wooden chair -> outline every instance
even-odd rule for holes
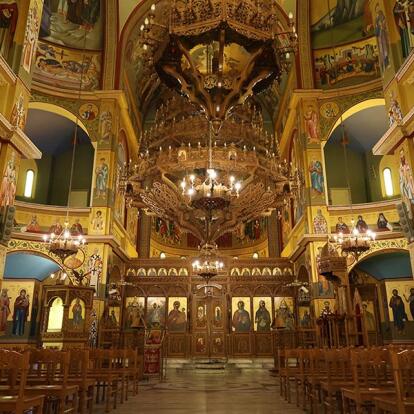
[[[383,396],[374,398],[375,408],[377,414],[414,414],[414,350],[411,349],[399,352],[392,350],[390,352],[393,372],[395,395],[391,396]]]
[[[68,380],[69,384],[79,386],[79,410],[81,414],[87,414],[85,413],[93,414],[94,398],[95,380],[89,377],[89,351],[85,349],[72,349],[70,353],[69,374]]]
[[[103,402],[105,403],[105,412],[110,412],[111,408],[116,409],[118,396],[122,389],[122,377],[114,364],[114,351],[109,349],[94,349],[89,351],[89,367],[88,376],[93,379],[94,379],[96,387],[96,403]]]
[[[78,396],[79,386],[69,383],[70,352],[46,349],[33,349],[28,351],[30,364],[26,389],[26,393],[32,395],[45,394],[45,403],[48,405],[56,405],[58,414],[78,413]]]
[[[324,355],[326,363],[327,373],[326,380],[321,381],[320,385],[323,407],[323,411],[326,413],[333,414],[338,407],[341,412],[342,410],[342,401],[341,388],[347,386],[352,385],[352,374],[350,368],[350,349],[347,348],[342,349],[326,350]]]
[[[33,411],[39,414],[43,413],[44,395],[39,394],[30,396],[25,393],[28,368],[29,368],[29,353],[22,354],[12,351],[0,350],[0,412],[5,413],[5,412],[17,414],[22,414],[28,411]]]
[[[307,349],[303,349],[299,351],[299,372],[295,376],[295,385],[296,403],[297,407],[301,407],[303,410],[307,410],[308,403],[310,399],[308,393],[309,388],[307,386],[311,370],[311,365],[310,354],[311,350]]]
[[[343,409],[344,413],[351,413],[351,409],[355,408],[356,414],[362,414],[364,410],[371,411],[374,406],[374,397],[389,396],[396,395],[393,386],[390,356],[388,349],[382,348],[369,348],[371,349],[355,350],[351,350],[351,365],[353,380],[353,385],[341,388],[342,394]]]
[[[281,396],[283,396],[290,404],[291,400],[291,382],[295,382],[295,377],[299,372],[299,359],[300,355],[299,350],[295,349],[288,349],[280,351],[279,358],[279,367],[280,389]]]
[[[132,388],[131,386],[132,395],[137,395],[138,391],[138,387],[140,376],[140,367],[138,354],[137,350],[129,349],[125,349],[125,367],[127,371],[127,386],[125,398],[128,400],[128,391],[129,393],[128,383],[131,382]]]
[[[321,383],[326,380],[327,376],[327,372],[325,356],[326,349],[310,349],[309,352],[309,356],[310,372],[306,384],[307,391],[306,393],[309,399],[310,409],[312,413],[319,413],[319,405],[321,401]]]

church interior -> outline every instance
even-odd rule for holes
[[[414,413],[414,0],[0,0],[0,413],[32,414],[221,413]]]

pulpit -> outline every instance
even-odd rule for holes
[[[87,345],[88,341],[91,322],[91,313],[93,305],[94,288],[66,285],[57,285],[43,285],[42,304],[41,338],[44,347],[62,348],[83,347]]]

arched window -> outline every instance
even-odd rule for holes
[[[30,169],[31,170],[27,170],[26,175],[24,191],[24,197],[30,198],[31,197],[32,197],[34,182],[34,171]]]
[[[390,168],[385,168],[383,171],[383,177],[384,181],[385,193],[387,197],[390,197],[394,195],[394,191],[392,177],[392,173]]]

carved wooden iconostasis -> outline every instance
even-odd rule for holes
[[[273,331],[294,331],[299,316],[294,296],[297,292],[285,285],[292,279],[293,271],[290,263],[284,259],[234,260],[229,262],[227,275],[215,277],[207,287],[201,278],[193,276],[187,261],[182,259],[137,260],[137,265],[127,270],[124,303],[122,313],[123,336],[125,345],[131,345],[134,340],[134,332],[138,332],[144,319],[147,328],[162,326],[166,331],[166,351],[168,357],[204,357],[215,358],[232,356],[237,357],[272,356],[274,351]],[[310,312],[307,306],[306,313]]]

